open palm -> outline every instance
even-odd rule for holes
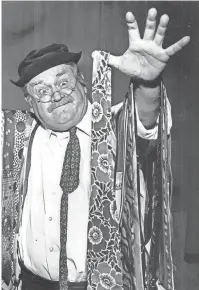
[[[128,28],[129,40],[129,47],[125,53],[118,58],[118,69],[124,73],[136,78],[146,81],[152,81],[156,79],[161,73],[165,67],[170,57],[187,45],[190,39],[188,36],[184,37],[180,40],[166,49],[162,48],[162,46],[169,19],[168,15],[164,15],[160,18],[160,22],[156,32],[156,18],[157,12],[155,8],[149,9],[144,35],[142,40],[140,37],[138,26],[134,16],[131,12],[127,12],[126,17],[127,24]]]

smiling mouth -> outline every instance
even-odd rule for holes
[[[54,109],[55,110],[57,108],[67,104],[72,103],[72,98],[70,97],[66,97],[61,100],[61,101],[53,103],[47,108],[47,111],[50,113],[52,113]]]

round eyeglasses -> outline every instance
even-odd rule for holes
[[[34,96],[30,95],[38,102],[44,103],[53,102],[53,96],[56,94],[54,93],[59,93],[61,98],[61,99],[65,97],[66,95],[67,97],[71,95],[74,90],[75,92],[75,87],[73,88],[68,87],[66,88],[62,88],[50,94],[48,93],[41,93],[39,96],[37,95]]]
[[[54,99],[55,99],[54,95],[57,93],[61,94],[60,95],[61,100],[62,98],[70,96],[75,89],[77,80],[76,77],[69,79],[63,79],[59,81],[56,85],[56,89],[57,90],[53,91],[53,88],[45,85],[40,86],[40,85],[33,87],[34,95],[31,94],[31,98],[32,97],[38,102],[45,103],[52,102],[56,101]],[[70,86],[69,84],[70,81]],[[72,82],[72,87],[71,85]]]

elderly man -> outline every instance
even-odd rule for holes
[[[30,112],[4,110],[3,206],[2,248],[3,260],[3,289],[43,290],[86,289],[130,289],[173,289],[173,279],[171,250],[170,203],[170,158],[169,135],[171,124],[170,108],[160,76],[169,58],[189,42],[189,37],[185,37],[166,49],[161,48],[169,19],[167,15],[162,16],[156,32],[156,9],[149,9],[143,40],[140,36],[136,20],[130,11],[126,15],[129,37],[129,49],[121,56],[114,56],[104,52],[94,51],[93,56],[93,73],[92,106],[88,101],[85,81],[77,66],[81,54],[69,52],[66,45],[54,44],[39,50],[31,51],[19,66],[19,80],[13,83],[22,89],[26,100],[30,106]],[[128,92],[123,103],[111,108],[111,66],[132,77]]]

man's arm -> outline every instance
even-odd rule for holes
[[[155,125],[159,112],[160,98],[160,77],[170,57],[187,45],[190,39],[188,35],[169,47],[165,49],[162,48],[163,41],[169,20],[169,16],[165,15],[161,16],[159,25],[156,32],[156,17],[157,13],[156,9],[153,8],[149,10],[143,39],[140,38],[137,22],[131,12],[127,12],[126,16],[129,38],[129,47],[125,53],[121,56],[109,55],[109,65],[113,66],[129,76],[131,76],[134,84],[134,93],[139,116],[140,120],[147,130],[151,128]]]
[[[151,129],[156,123],[159,114],[160,100],[160,85],[151,84],[149,87],[149,85],[135,84],[135,99],[138,111],[139,117],[140,120],[146,129]]]

